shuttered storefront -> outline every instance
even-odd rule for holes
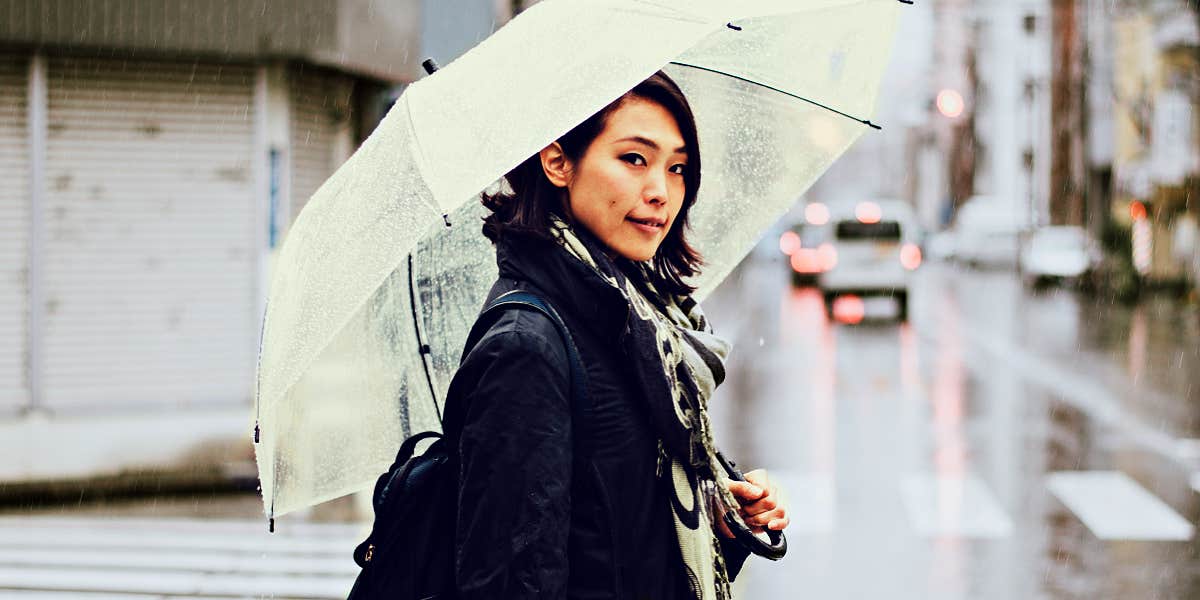
[[[29,225],[29,155],[27,139],[27,91],[29,56],[0,54],[0,292],[0,414],[9,414],[29,403],[29,391],[26,373],[28,322],[28,291],[27,280]]]
[[[46,407],[53,409],[248,403],[252,393],[255,277],[253,135],[254,67],[209,63],[49,57],[48,62],[48,122],[44,259],[44,390]]]
[[[293,221],[311,196],[347,156],[341,156],[344,150],[339,136],[344,134],[344,124],[349,117],[350,98],[353,90],[351,77],[327,71],[302,64],[290,72],[290,146],[292,159],[291,170],[291,217]]]

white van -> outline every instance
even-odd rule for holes
[[[990,266],[994,267],[1015,266],[1023,221],[1010,204],[989,196],[973,196],[957,210],[953,229],[955,241],[955,258],[972,266]]]
[[[853,294],[861,296],[882,295],[892,296],[897,302],[900,320],[907,320],[909,291],[911,277],[922,261],[914,215],[908,204],[897,200],[875,200],[840,206],[833,213],[830,223],[827,252],[833,256],[833,266],[818,275],[818,286],[824,294],[827,311],[832,311],[833,303],[839,295]]]

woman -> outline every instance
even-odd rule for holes
[[[495,243],[500,274],[488,300],[515,289],[531,291],[548,301],[563,318],[584,364],[590,409],[584,423],[572,422],[567,350],[553,322],[540,312],[506,310],[467,354],[450,388],[446,417],[461,423],[455,581],[461,598],[724,598],[747,555],[724,531],[715,531],[695,498],[737,509],[751,528],[781,530],[789,521],[764,471],[747,473],[749,483],[707,484],[718,478],[705,402],[724,374],[721,362],[729,346],[709,332],[686,282],[702,262],[686,241],[687,217],[700,183],[700,155],[692,111],[675,83],[660,71],[507,174],[510,191],[486,196],[485,235]],[[590,442],[586,456],[578,446],[583,435]]]

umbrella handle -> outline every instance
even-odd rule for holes
[[[783,531],[765,530],[770,541],[768,542],[757,536],[739,519],[731,512],[724,512],[723,521],[738,542],[749,551],[759,556],[772,560],[779,560],[787,553],[787,542]],[[741,471],[718,450],[716,457],[731,479],[735,481],[747,481]]]

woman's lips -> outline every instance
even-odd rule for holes
[[[639,230],[645,233],[655,235],[661,232],[665,226],[665,222],[658,221],[657,219],[636,219],[632,217],[627,217],[626,220]]]

